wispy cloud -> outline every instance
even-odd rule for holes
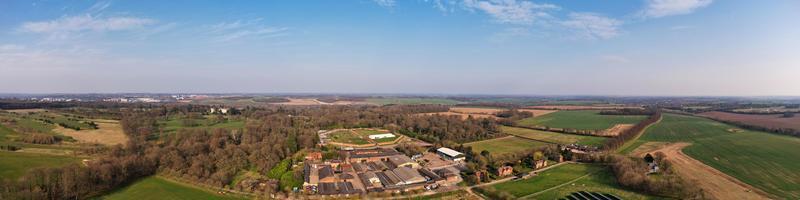
[[[388,8],[392,8],[396,5],[396,1],[394,0],[373,0],[375,3],[382,7]]]
[[[647,0],[644,8],[641,12],[642,17],[647,18],[656,18],[675,15],[689,14],[700,8],[706,7],[711,4],[713,0]]]
[[[528,1],[520,0],[522,1],[512,0],[490,0],[486,1],[476,0],[464,0],[464,7],[470,10],[480,10],[491,16],[496,22],[505,24],[526,25],[533,24],[538,18],[546,18],[552,16],[548,13],[551,11],[561,9],[557,6],[552,4],[539,4]]]
[[[569,18],[561,22],[561,24],[569,29],[575,30],[579,37],[587,39],[608,39],[617,36],[619,33],[620,26],[623,24],[622,21],[594,13],[570,13]]]
[[[214,38],[213,40],[217,42],[226,42],[240,39],[251,38],[268,38],[288,35],[289,28],[283,27],[277,27],[267,26],[262,23],[262,19],[254,19],[245,21],[225,22],[213,25],[210,28],[210,32]]]
[[[157,21],[153,19],[132,17],[121,17],[99,18],[88,15],[83,15],[81,16],[67,16],[57,19],[48,21],[26,22],[20,28],[23,32],[40,33],[61,33],[70,32],[93,31],[116,31],[137,29],[148,25],[155,24]]]

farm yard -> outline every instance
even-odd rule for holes
[[[600,111],[592,110],[578,110],[576,111],[560,111],[543,116],[523,119],[517,122],[519,126],[525,126],[529,127],[540,126],[545,126],[553,128],[566,128],[582,130],[603,130],[608,129],[618,124],[635,124],[647,117],[645,116],[610,115],[599,115]]]
[[[698,114],[702,116],[723,121],[729,121],[738,122],[744,124],[752,125],[769,128],[773,128],[792,129],[800,131],[800,114],[796,115],[792,117],[783,117],[783,114],[743,114],[723,112],[715,111]]]
[[[199,188],[185,184],[176,182],[159,177],[148,177],[137,181],[126,187],[117,190],[109,194],[99,198],[99,199],[110,200],[132,200],[155,199],[173,200],[196,199],[232,200],[241,199],[248,199],[226,195],[221,195]]]
[[[613,175],[606,166],[586,164],[565,164],[541,172],[536,176],[527,179],[505,182],[489,186],[497,192],[507,192],[516,198],[525,199],[557,199],[565,197],[574,192],[587,191],[610,194],[625,199],[657,199],[654,197],[630,191],[623,188],[617,184]]]
[[[773,195],[773,198],[792,199],[800,198],[800,167],[800,139],[798,138],[748,130],[733,131],[736,127],[704,118],[672,114],[665,114],[661,122],[650,127],[639,139],[638,144],[645,144],[641,142],[687,142],[692,144],[687,147],[683,148],[683,153],[709,166],[741,181]]]
[[[497,138],[473,142],[467,143],[463,145],[471,147],[473,151],[479,153],[485,150],[495,155],[499,154],[512,153],[524,152],[524,151],[552,144],[528,139],[514,136],[507,136],[505,137]]]
[[[585,145],[602,146],[607,139],[608,138],[603,137],[591,136],[568,134],[536,130],[531,129],[514,127],[502,126],[501,128],[502,132],[507,134],[512,135],[519,137],[551,143],[558,144],[571,144],[575,143]]]

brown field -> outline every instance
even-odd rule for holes
[[[612,127],[602,131],[600,131],[593,135],[602,136],[616,136],[625,131],[636,125],[634,124],[617,124]]]
[[[536,117],[537,117],[551,113],[558,111],[556,110],[549,110],[531,109],[518,109],[518,111],[524,111],[533,113],[533,116]]]
[[[767,115],[751,114],[740,114],[723,112],[713,111],[699,114],[701,116],[707,117],[723,121],[733,121],[742,123],[752,125],[770,128],[787,128],[791,129],[800,130],[800,113],[794,117],[790,118],[783,118],[781,114],[771,114]]]
[[[607,105],[599,106],[589,106],[569,105],[544,105],[540,106],[529,106],[524,108],[533,109],[558,110],[607,110],[614,109],[635,108],[640,108],[642,107],[632,106],[605,106]]]
[[[487,114],[492,115],[499,112],[504,111],[507,109],[491,108],[482,108],[462,107],[451,107],[450,110],[451,112],[469,114]]]
[[[109,145],[113,145],[120,144],[124,145],[128,142],[128,137],[124,134],[120,124],[116,121],[111,122],[107,120],[101,121],[96,121],[99,129],[89,130],[85,130],[77,131],[59,126],[52,131],[54,131],[73,138],[81,142],[88,143],[97,143]]]
[[[713,168],[701,162],[690,157],[682,152],[683,148],[690,145],[690,143],[679,142],[664,145],[660,144],[650,145],[656,147],[660,146],[661,148],[650,152],[661,152],[666,154],[666,159],[670,160],[675,170],[680,176],[689,181],[694,183],[699,187],[712,199],[768,199],[761,191]],[[638,152],[642,155],[649,152]]]

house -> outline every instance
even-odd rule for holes
[[[465,159],[465,155],[462,153],[449,148],[444,147],[440,147],[442,148],[437,149],[437,154],[438,154],[442,157],[447,160],[450,160],[456,162],[463,162]]]
[[[394,134],[390,133],[386,133],[382,134],[377,134],[369,135],[368,137],[373,140],[387,138],[392,138],[397,137]]]
[[[305,156],[305,160],[314,161],[320,161],[322,158],[322,153],[320,152],[310,152]]]
[[[513,167],[509,166],[503,166],[499,168],[498,168],[496,173],[497,173],[498,176],[502,177],[510,175],[513,173]]]
[[[420,165],[416,162],[410,158],[404,155],[396,155],[388,157],[389,164],[390,163],[394,168],[405,167],[413,168],[415,169],[420,167]]]
[[[435,173],[441,177],[445,179],[443,184],[452,184],[456,183],[461,182],[460,174],[452,169],[448,168],[441,168],[443,169],[434,170]]]

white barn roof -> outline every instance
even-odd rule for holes
[[[456,157],[464,154],[462,154],[462,153],[449,148],[443,147],[438,149],[437,150],[437,151],[451,157]]]

